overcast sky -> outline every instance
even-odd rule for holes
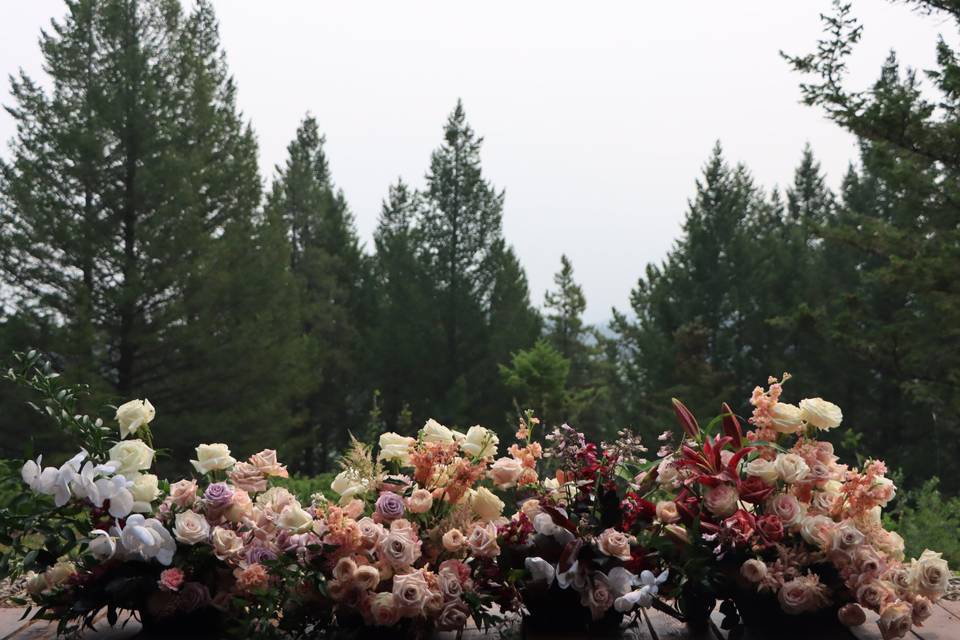
[[[472,2],[349,2],[218,0],[216,4],[228,61],[239,87],[239,104],[259,135],[262,173],[271,178],[303,114],[313,112],[327,136],[327,151],[336,184],[344,190],[367,246],[387,187],[399,177],[421,187],[431,150],[439,144],[444,120],[460,96],[471,124],[485,139],[482,156],[485,175],[506,192],[504,228],[527,270],[535,302],[540,303],[563,252],[570,256],[588,299],[587,319],[596,323],[610,317],[610,307],[626,308],[629,292],[648,261],[661,261],[677,235],[695,180],[716,139],[722,141],[729,160],[745,162],[765,187],[788,184],[805,142],[810,142],[835,186],[855,154],[852,138],[824,119],[819,111],[798,104],[797,79],[777,52],[811,52],[820,33],[819,13],[829,10],[829,0],[619,2],[499,1]],[[909,65],[932,68],[936,33],[954,41],[952,23],[879,0],[853,0],[854,9],[866,27],[853,61],[851,81],[858,86],[872,82],[891,46]],[[41,27],[65,12],[60,0],[0,0],[0,71],[5,76],[21,66],[35,77],[43,76],[37,38]],[[11,117],[0,112],[0,140],[7,141],[15,134]],[[10,104],[8,84],[1,101]]]

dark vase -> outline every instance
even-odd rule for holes
[[[571,588],[562,589],[555,584],[548,588],[532,586],[524,590],[523,597],[524,604],[529,612],[523,621],[524,636],[561,633],[583,633],[591,636],[615,636],[619,634],[623,616],[611,607],[600,620],[593,620],[589,609],[580,603],[580,594]]]
[[[839,621],[837,613],[839,606],[832,606],[812,612],[797,614],[790,614],[784,611],[777,600],[771,593],[737,592],[733,598],[741,623],[746,629],[748,637],[761,638],[771,637],[784,638],[818,638],[825,640],[830,638],[849,637],[849,632]]]
[[[144,609],[139,612],[139,616],[142,626],[142,630],[137,639],[164,639],[175,638],[179,639],[206,638],[213,640],[224,636],[226,621],[221,611],[213,607],[204,607],[188,613],[179,613],[170,616],[160,617],[151,614],[149,610]]]

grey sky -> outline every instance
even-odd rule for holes
[[[505,232],[527,269],[535,302],[539,304],[563,253],[569,254],[588,298],[588,321],[606,320],[612,307],[626,308],[628,295],[647,262],[661,260],[678,234],[692,185],[715,140],[722,140],[729,160],[745,162],[766,188],[789,182],[804,143],[809,141],[835,186],[855,152],[852,139],[810,108],[798,104],[797,79],[777,52],[811,52],[820,31],[818,14],[829,9],[829,0],[763,0],[715,2],[605,2],[515,1],[348,2],[216,0],[228,62],[239,86],[239,104],[258,132],[263,175],[271,176],[305,111],[313,112],[324,131],[334,180],[345,192],[367,245],[388,185],[399,177],[420,187],[431,150],[439,144],[444,119],[461,96],[471,123],[486,140],[482,155],[485,171],[495,185],[506,189]],[[933,67],[935,34],[954,40],[953,24],[880,0],[854,0],[854,11],[865,23],[864,37],[853,60],[851,82],[864,86],[874,79],[891,46],[903,61],[920,68]],[[39,29],[65,12],[61,0],[0,0],[0,71],[5,75],[21,67],[40,78]],[[0,141],[15,134],[11,117],[0,113]]]

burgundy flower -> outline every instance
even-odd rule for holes
[[[766,541],[773,543],[780,541],[783,537],[784,533],[783,524],[780,518],[772,514],[768,514],[757,519],[757,529]]]
[[[749,503],[756,504],[762,504],[773,492],[775,487],[766,483],[759,476],[750,476],[745,480],[741,481],[738,486],[738,492],[741,499]]]

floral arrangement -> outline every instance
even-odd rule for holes
[[[503,521],[504,502],[480,482],[524,475],[522,470],[494,461],[500,440],[492,431],[475,425],[462,434],[430,419],[414,438],[393,433],[381,434],[376,457],[371,449],[355,441],[341,462],[342,469],[330,487],[341,496],[340,505],[324,505],[319,509],[328,523],[345,519],[350,530],[329,569],[327,591],[334,603],[334,611],[339,626],[405,627],[410,635],[462,629],[471,617],[480,629],[503,622],[505,613],[519,609],[516,591],[503,581],[495,560],[499,554],[498,527]],[[499,605],[501,613],[494,613],[493,604]]]
[[[688,543],[688,556],[706,550],[721,599],[733,600],[744,617],[778,608],[790,615],[827,613],[849,627],[865,623],[864,607],[879,613],[879,627],[884,639],[904,637],[913,625],[920,626],[931,613],[931,604],[944,594],[950,574],[946,563],[937,552],[925,551],[920,558],[905,562],[903,540],[894,532],[883,529],[880,510],[896,495],[883,462],[869,459],[858,469],[840,463],[831,444],[817,436],[842,424],[842,409],[820,398],[802,399],[797,406],[780,400],[788,374],[781,379],[770,378],[766,389],[757,386],[752,395],[753,414],[748,420],[753,429],[743,434],[739,420],[725,404],[723,416],[702,430],[691,412],[678,400],[673,403],[686,437],[675,451],[666,446],[654,474],[659,484],[672,492],[672,499],[657,505],[657,518]],[[710,430],[719,425],[719,433],[710,436]],[[736,611],[728,605],[723,610],[729,613]]]
[[[634,477],[648,463],[643,456],[646,451],[640,440],[623,430],[616,441],[609,444],[588,442],[582,433],[565,424],[545,436],[546,448],[531,439],[531,429],[539,423],[529,412],[520,423],[517,438],[526,445],[510,450],[516,461],[526,461],[526,468],[534,468],[537,462],[554,469],[553,475],[535,483],[536,474],[529,475],[531,482],[519,484],[515,496],[519,511],[500,530],[506,548],[501,564],[517,573],[525,605],[534,625],[589,629],[593,631],[619,628],[625,615],[634,615],[656,603],[675,614],[655,598],[670,574],[645,542],[658,533],[654,527],[655,505],[643,497]],[[510,463],[502,458],[495,466],[507,467]],[[502,489],[513,487],[513,483],[497,485]]]

